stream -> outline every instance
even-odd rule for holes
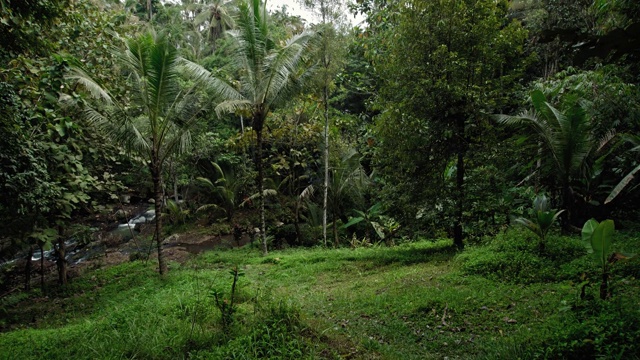
[[[106,249],[106,245],[99,241],[88,243],[90,244],[80,244],[75,238],[71,238],[65,241],[66,259],[69,265],[74,265],[79,264],[100,254],[104,254]],[[120,237],[123,241],[127,241],[140,232],[140,225],[144,224],[151,223],[155,220],[155,210],[151,209],[139,213],[124,223],[119,224],[109,232],[110,235]],[[56,261],[57,255],[56,246],[44,251],[41,255],[40,249],[35,249],[33,254],[31,260],[38,263],[43,255],[46,261]],[[14,263],[19,260],[25,258],[26,253],[22,252],[6,261],[0,261],[0,267]]]

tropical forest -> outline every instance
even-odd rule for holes
[[[486,359],[640,359],[640,17],[640,2],[633,0],[0,0],[0,360],[55,359]]]

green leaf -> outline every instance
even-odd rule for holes
[[[340,227],[344,229],[345,229],[349,227],[358,223],[362,222],[365,219],[362,217],[352,217],[347,223]]]
[[[385,237],[384,231],[384,227],[378,223],[372,221],[371,224],[375,231],[381,239],[384,239]]]
[[[607,257],[610,251],[611,247],[611,243],[615,228],[613,220],[608,220],[601,222],[595,230],[591,239],[591,244],[594,252],[594,256],[600,264],[600,265],[605,266],[607,261]]]
[[[66,132],[63,126],[59,124],[56,124],[55,126],[55,130],[56,130],[59,136],[64,137],[66,134]]]
[[[38,241],[41,245],[42,243],[43,247],[48,247],[53,241],[57,239],[58,234],[56,230],[57,229],[50,228],[46,228],[48,229],[38,230],[33,232],[30,236]]]
[[[536,235],[541,236],[541,230],[539,226],[537,224],[530,220],[525,218],[519,217],[521,218],[516,218],[514,221],[515,223],[523,226],[536,234]]]
[[[591,240],[594,232],[597,227],[598,227],[599,223],[595,219],[591,219],[586,222],[585,223],[582,229],[582,239],[585,244],[588,248],[589,252],[593,252],[593,249],[591,245]]]

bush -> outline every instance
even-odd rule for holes
[[[637,303],[628,300],[610,301],[601,301],[596,299],[585,303],[572,311],[567,312],[563,322],[565,326],[557,327],[550,338],[543,341],[544,349],[543,357],[548,358],[579,359],[612,358],[631,358],[640,354],[640,346],[637,340],[640,336],[640,315],[637,310]]]
[[[282,248],[286,244],[292,246],[297,245],[297,236],[294,224],[286,224],[279,226],[275,227],[269,231],[274,237],[274,243],[277,248]]]
[[[550,236],[544,253],[540,253],[531,238],[532,236],[521,229],[511,229],[504,233],[497,235],[490,244],[469,248],[456,259],[462,263],[462,270],[469,274],[475,274],[502,281],[517,283],[525,283],[542,282],[556,280],[575,280],[581,273],[590,269],[590,263],[582,259],[587,259],[585,247],[579,239],[561,236]]]
[[[315,226],[308,224],[300,224],[301,238],[302,246],[306,246],[309,247],[317,245],[322,243],[323,234],[322,230],[322,226]]]
[[[489,247],[476,249],[471,253],[464,257],[460,257],[464,262],[462,268],[466,273],[480,275],[490,278],[509,282],[522,283],[528,283],[546,281],[553,279],[553,275],[549,273],[548,265],[546,261],[530,253],[516,252],[497,252],[493,249]]]
[[[251,323],[247,333],[228,342],[226,346],[206,351],[200,351],[190,354],[190,358],[195,359],[296,359],[313,358],[312,349],[303,335],[309,332],[301,321],[299,309],[282,301],[277,304],[269,303],[266,307],[259,310],[259,315],[255,322]]]

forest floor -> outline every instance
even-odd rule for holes
[[[5,332],[0,333],[0,359],[72,358],[209,359],[443,359],[588,358],[603,357],[638,358],[639,313],[638,306],[640,267],[637,260],[615,266],[611,282],[612,298],[598,300],[598,270],[578,239],[554,236],[546,254],[536,254],[535,242],[521,231],[511,231],[457,252],[448,239],[400,244],[394,247],[374,246],[336,249],[302,248],[273,251],[266,257],[244,239],[239,248],[229,237],[216,237],[196,228],[167,241],[164,248],[170,259],[170,273],[161,279],[155,261],[129,261],[126,250],[112,252],[85,265],[65,288],[49,286],[48,291],[14,292],[0,299],[1,324]],[[619,243],[636,247],[640,244],[637,234],[625,235]]]

